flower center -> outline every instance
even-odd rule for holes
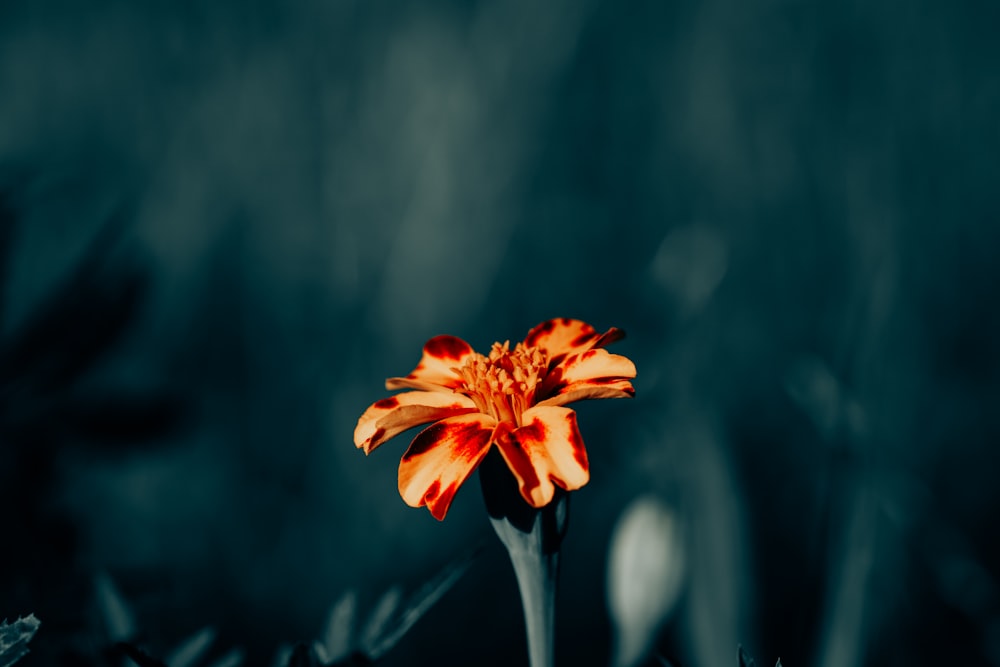
[[[501,422],[508,422],[521,426],[521,414],[533,404],[536,388],[545,375],[547,367],[546,355],[542,350],[519,343],[512,352],[509,347],[509,341],[502,343],[494,343],[488,357],[475,353],[458,371],[465,382],[465,388],[458,390],[472,399],[482,413],[491,415]]]

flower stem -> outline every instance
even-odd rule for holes
[[[512,563],[520,592],[527,633],[530,667],[554,667],[555,602],[560,545],[568,523],[568,494],[558,490],[551,503],[540,509],[529,506],[519,494],[515,480],[501,457],[494,451],[480,464],[480,479],[487,508],[495,531],[507,550]]]
[[[555,598],[558,569],[558,553],[546,555],[528,552],[510,550],[509,554],[515,571],[521,597],[527,632],[530,667],[552,667],[554,660]]]

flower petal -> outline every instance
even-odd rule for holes
[[[585,399],[626,398],[634,397],[635,391],[630,381],[626,379],[614,378],[601,378],[573,383],[559,387],[553,395],[546,399],[538,402],[537,405],[544,406],[558,406]]]
[[[488,451],[496,422],[492,417],[479,413],[455,416],[445,419],[425,429],[415,438],[401,460],[399,468],[399,492],[406,503],[414,508],[427,505],[433,516],[439,520],[443,519],[458,488],[478,465]]]
[[[473,401],[464,395],[439,391],[413,391],[402,393],[379,400],[368,408],[359,418],[354,434],[355,446],[362,449],[367,454],[389,439],[412,427],[456,415],[476,411],[476,407]]]
[[[559,372],[562,382],[569,383],[609,377],[624,378],[633,378],[637,375],[634,363],[623,355],[613,354],[601,349],[592,349],[568,357],[559,367]]]
[[[498,438],[496,442],[507,464],[517,479],[522,497],[532,506],[538,508],[548,504],[552,499],[556,485],[566,490],[576,490],[589,482],[589,463],[574,411],[568,408],[552,406],[536,406],[525,411],[522,416],[522,426],[512,431],[505,437]]]
[[[529,331],[524,340],[525,346],[538,347],[545,351],[550,361],[558,362],[567,355],[597,347],[603,347],[624,337],[624,331],[613,327],[603,334],[599,334],[593,326],[582,321],[568,318],[558,318],[543,322]]]
[[[407,376],[386,379],[386,389],[411,388],[432,391],[440,391],[445,388],[454,389],[462,386],[463,381],[459,374],[452,369],[460,367],[475,353],[471,346],[462,339],[448,335],[441,335],[433,337],[425,344],[421,360],[413,371]]]
[[[636,374],[635,364],[629,359],[621,355],[612,354],[602,349],[591,349],[569,356],[549,371],[536,394],[537,403],[541,404],[548,399],[567,392],[571,385],[587,382],[594,384],[608,384],[613,381],[634,378]]]

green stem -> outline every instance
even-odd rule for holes
[[[495,531],[507,550],[512,563],[520,592],[527,633],[530,667],[554,667],[555,598],[558,574],[559,550],[568,522],[568,494],[558,490],[552,502],[540,509],[533,508],[525,502],[518,492],[516,481],[499,454],[493,451],[480,465],[480,479],[487,508]]]
[[[536,552],[514,551],[509,552],[518,583],[526,625],[530,667],[552,667],[554,663],[555,597],[558,571],[558,553],[543,555]]]

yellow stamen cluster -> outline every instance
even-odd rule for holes
[[[546,355],[539,349],[518,343],[512,352],[509,347],[509,341],[502,343],[494,343],[488,357],[476,354],[457,370],[465,381],[465,387],[461,391],[474,401],[481,412],[492,415],[499,421],[513,423],[520,427],[522,413],[533,404],[536,388],[545,374],[547,367]]]

